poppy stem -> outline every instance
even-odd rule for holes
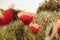
[[[60,36],[59,35],[58,40],[60,40]]]
[[[28,29],[28,25],[25,25],[24,28],[25,40],[28,40],[28,36],[27,33]]]
[[[35,35],[36,39],[37,40],[37,34]]]

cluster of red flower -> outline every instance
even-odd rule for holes
[[[32,31],[35,35],[41,27],[39,24],[31,24],[29,23],[33,22],[31,21],[34,20],[36,18],[36,14],[27,12],[21,12],[17,14],[18,18],[22,21],[23,24],[28,25],[29,25],[30,24],[30,28],[31,28]],[[12,8],[10,8],[5,11],[6,12],[0,13],[0,25],[4,25],[8,24],[12,21],[14,13],[14,9]]]
[[[21,12],[17,14],[18,18],[21,20],[23,24],[28,25],[29,25],[33,33],[36,34],[38,31],[42,26],[38,24],[34,24],[30,22],[32,22],[32,20],[36,19],[37,15],[36,17],[36,14],[28,12]],[[12,8],[10,8],[4,12],[3,13],[2,15],[0,12],[0,25],[5,25],[11,22],[14,14],[12,13],[14,13],[14,9]],[[58,20],[57,21],[57,31],[60,36],[60,19]],[[47,19],[45,19],[46,24],[48,22],[50,21]]]
[[[33,34],[36,34],[38,31],[42,26],[38,24],[34,24],[30,22],[32,22],[32,20],[36,19],[36,14],[27,12],[21,12],[17,14],[19,19],[23,22],[22,23],[26,24],[24,25],[29,25],[30,29],[31,29]]]

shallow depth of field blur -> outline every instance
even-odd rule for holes
[[[40,7],[39,5],[37,9],[36,8],[37,12],[36,10],[37,18],[31,22],[34,23],[41,24],[42,26],[43,27],[39,30],[38,30],[37,34],[33,34],[30,28],[28,28],[28,30],[26,34],[28,35],[25,35],[24,34],[24,29],[22,27],[24,26],[22,22],[21,24],[21,19],[20,21],[18,17],[17,16],[17,15],[15,15],[13,19],[9,24],[2,26],[0,26],[0,40],[56,40],[60,40],[60,35],[58,35],[58,33],[56,31],[56,24],[55,24],[58,18],[59,20],[60,18],[60,0],[48,0],[50,1],[46,0],[43,2],[42,2],[41,6],[39,3]],[[16,12],[16,13],[17,14],[22,11],[26,11],[24,10],[20,10],[22,9],[16,10],[15,8]],[[47,22],[46,24],[45,19],[48,18],[49,22]],[[4,8],[3,11],[5,11]],[[24,37],[22,36],[24,35]],[[36,0],[34,0],[34,1],[35,1]],[[31,7],[31,6],[30,5],[30,7]],[[2,11],[2,8],[1,9]],[[27,12],[28,12],[28,11],[27,10]],[[30,10],[30,12],[31,12],[31,11]],[[28,27],[29,27],[29,26],[28,25]],[[26,39],[26,37],[27,37],[27,38]],[[49,38],[50,38],[51,39],[49,39]]]

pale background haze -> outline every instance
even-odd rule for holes
[[[8,8],[13,4],[14,4],[14,9],[19,9],[24,10],[28,12],[32,12],[33,13],[34,12],[35,13],[39,5],[39,2],[41,5],[43,1],[44,3],[44,0],[0,0],[0,8],[4,9],[4,10]]]

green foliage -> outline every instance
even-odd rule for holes
[[[38,7],[37,12],[37,13],[41,11],[47,10],[48,11],[56,11],[54,10],[59,11],[60,11],[60,1],[58,0],[48,0],[50,1],[45,1],[45,3],[44,3],[40,6]]]

